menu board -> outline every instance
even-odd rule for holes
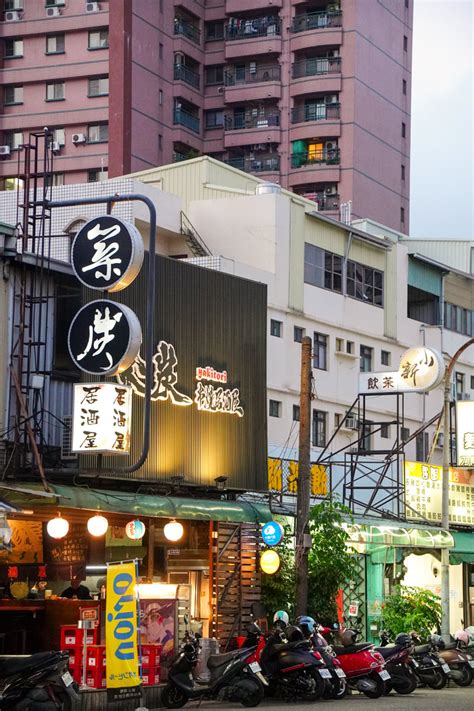
[[[406,518],[413,520],[425,519],[429,521],[440,522],[442,511],[442,466],[418,462],[405,462],[405,486]],[[474,525],[474,474],[467,469],[449,468],[449,519],[450,523],[469,525]]]
[[[67,536],[60,540],[54,539],[46,533],[44,538],[45,544],[45,562],[50,563],[79,563],[86,562],[89,557],[89,541],[86,529],[83,524],[71,524]]]

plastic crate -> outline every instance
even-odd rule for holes
[[[87,668],[90,669],[94,668],[101,669],[105,669],[105,645],[90,645],[87,649]]]
[[[68,665],[71,671],[77,667],[82,665],[82,650],[79,646],[75,646],[67,649],[69,656]]]
[[[78,628],[77,626],[67,625],[61,625],[60,646],[61,650],[71,648],[71,647],[82,646],[83,642],[83,630]],[[97,644],[98,628],[94,628],[87,631],[87,644],[90,645]]]
[[[148,686],[155,685],[160,683],[160,674],[159,670],[153,669],[148,669],[144,668],[141,676],[142,682],[144,686]]]
[[[99,689],[106,687],[106,678],[105,669],[100,669],[95,668],[91,669],[87,669],[86,676],[86,686],[90,688]]]
[[[144,644],[141,649],[142,653],[142,667],[148,669],[155,669],[160,666],[162,647],[162,645],[158,644]]]

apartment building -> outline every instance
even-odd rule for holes
[[[0,176],[4,188],[14,187],[18,176],[19,147],[29,140],[29,133],[47,126],[53,131],[54,158],[53,181],[56,185],[96,181],[205,154],[314,200],[323,215],[370,218],[408,234],[409,226],[410,125],[411,65],[413,0],[393,0],[386,4],[369,0],[157,0],[99,0],[4,0],[0,24],[2,104],[0,116]]]

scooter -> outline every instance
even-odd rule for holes
[[[0,711],[28,711],[33,708],[37,711],[49,711],[53,708],[63,711],[69,711],[72,707],[72,701],[79,699],[78,686],[68,670],[69,653],[52,651],[29,656],[9,657],[0,657]]]
[[[440,659],[439,655],[435,647],[434,648],[431,642],[421,645],[415,645],[412,653],[413,659],[413,669],[420,683],[437,690],[444,688],[448,682],[451,673],[448,665]],[[411,633],[414,643],[421,641],[416,633]]]
[[[404,633],[400,633],[395,640],[395,644],[390,644],[387,632],[383,631],[380,634],[381,646],[374,648],[384,657],[387,671],[391,674],[391,679],[386,682],[386,695],[394,690],[399,694],[405,695],[413,693],[416,689],[418,685],[418,679],[414,671],[415,665],[411,656],[411,652],[413,648],[413,642],[410,636]]]
[[[368,642],[356,643],[357,632],[335,625],[331,627],[321,627],[319,632],[323,635],[334,634],[343,644],[334,644],[333,649],[347,677],[347,681],[350,689],[360,691],[370,698],[378,698],[386,692],[386,682],[391,678],[390,674],[385,668],[385,661],[381,654],[374,649],[374,645]]]
[[[450,670],[450,676],[456,685],[463,687],[467,687],[472,683],[473,675],[474,660],[470,654],[462,649],[460,641],[455,641],[451,643],[445,643],[443,639],[438,635],[433,635],[430,639],[432,646],[437,652],[441,662],[447,664]]]
[[[171,663],[168,673],[168,682],[161,695],[161,702],[167,708],[172,709],[181,708],[190,700],[204,699],[224,701],[240,702],[244,707],[255,707],[261,702],[264,696],[264,688],[268,683],[262,674],[260,664],[250,658],[256,649],[240,649],[224,654],[209,655],[207,665],[211,675],[209,683],[205,685],[199,684],[194,681],[192,672],[197,663],[200,651],[199,636],[187,631],[181,650]]]
[[[314,650],[318,651],[331,675],[331,679],[327,682],[327,688],[323,695],[326,698],[331,698],[340,700],[346,696],[349,690],[346,675],[342,668],[340,660],[336,658],[336,656],[333,650],[321,633],[322,627],[316,626],[313,633],[308,636],[312,644]],[[303,634],[305,632],[304,627],[302,627]]]

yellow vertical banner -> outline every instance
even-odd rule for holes
[[[138,610],[136,568],[136,562],[109,565],[107,569],[106,602],[106,683],[108,701],[137,698],[141,697],[141,681],[139,673],[138,632]]]

